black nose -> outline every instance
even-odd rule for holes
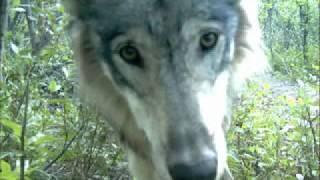
[[[214,180],[216,176],[217,166],[217,159],[215,158],[212,158],[196,163],[186,163],[176,164],[170,167],[169,168],[170,176],[171,174],[173,180]]]

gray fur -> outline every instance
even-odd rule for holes
[[[207,157],[217,159],[217,164],[213,165],[215,173],[210,179],[231,178],[226,162],[226,145],[224,136],[229,124],[233,92],[239,74],[247,62],[256,62],[254,54],[261,55],[260,38],[256,14],[251,14],[245,8],[250,0],[139,0],[70,0],[67,5],[75,21],[75,26],[73,34],[75,54],[79,68],[83,97],[100,112],[119,133],[128,151],[129,164],[132,174],[140,180],[178,180],[183,177],[174,179],[169,169],[174,165],[183,163],[188,165],[201,164]],[[142,60],[140,65],[127,64],[119,55],[119,48],[128,43],[132,44],[139,50]],[[207,32],[213,32],[219,36],[216,46],[209,50],[203,50],[199,45],[200,37]],[[258,34],[251,40],[249,34],[254,32]],[[190,175],[189,179],[200,179]]]

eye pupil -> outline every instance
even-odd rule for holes
[[[212,32],[208,32],[210,33],[207,33],[203,35],[202,36],[200,40],[200,44],[203,50],[207,50],[211,49],[215,47],[218,41],[218,37],[217,33]]]
[[[128,46],[123,47],[120,51],[120,55],[124,60],[128,61],[132,61],[136,60],[138,56],[138,52],[136,48],[133,47],[128,45]]]
[[[126,45],[121,48],[119,52],[120,57],[127,63],[131,65],[140,66],[138,67],[143,67],[143,65],[141,57],[139,52],[137,48],[131,45]]]

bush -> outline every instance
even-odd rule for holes
[[[235,108],[234,118],[232,124],[232,129],[229,133],[229,142],[233,142],[229,146],[230,151],[229,162],[234,175],[238,179],[246,179],[249,177],[254,177],[258,179],[295,179],[302,176],[306,179],[316,179],[320,174],[319,170],[320,156],[320,139],[318,135],[320,134],[320,123],[318,101],[316,103],[310,94],[305,92],[305,87],[299,88],[296,92],[296,96],[288,94],[285,92],[273,92],[268,84],[260,86],[255,83],[250,83],[247,92],[242,95],[240,103]]]

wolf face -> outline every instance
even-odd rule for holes
[[[228,170],[226,162],[226,143],[225,134],[229,123],[233,91],[242,68],[251,63],[257,61],[252,54],[260,54],[259,36],[256,15],[247,13],[253,9],[244,10],[249,7],[247,1],[225,0],[141,0],[137,1],[129,0],[73,0],[67,5],[75,20],[73,34],[74,48],[80,75],[81,85],[80,89],[87,101],[98,109],[118,132],[128,152],[129,164],[132,173],[138,180],[207,180],[228,178]],[[253,38],[248,35],[253,32],[257,36]]]

